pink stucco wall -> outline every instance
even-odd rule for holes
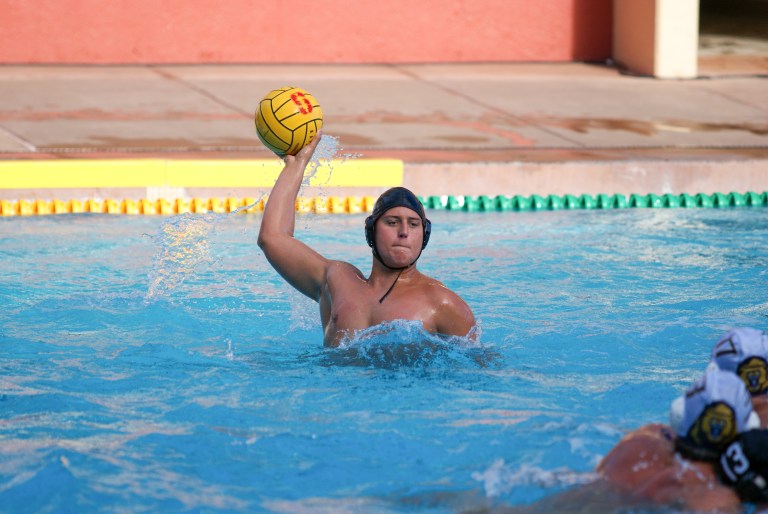
[[[274,0],[0,0],[0,63],[315,63],[580,61],[607,59],[611,51],[612,0],[296,0],[279,2]]]

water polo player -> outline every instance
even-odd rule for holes
[[[740,327],[731,330],[722,336],[712,349],[711,362],[721,369],[735,373],[743,380],[752,397],[753,408],[761,418],[763,427],[768,426],[768,334],[759,329],[744,327]]]
[[[469,306],[455,293],[438,281],[421,273],[415,265],[429,240],[431,225],[419,200],[406,188],[393,188],[382,194],[365,223],[365,237],[373,252],[371,273],[368,277],[350,263],[328,259],[294,237],[295,203],[305,170],[321,137],[316,138],[294,156],[284,157],[285,165],[272,190],[265,208],[258,241],[268,260],[286,281],[306,296],[318,302],[326,346],[337,346],[345,338],[353,337],[357,331],[386,322],[400,319],[420,321],[424,329],[431,333],[453,336],[470,336],[476,320]]]
[[[596,469],[602,479],[635,500],[700,512],[740,512],[742,508],[739,492],[731,483],[720,479],[720,458],[727,453],[733,443],[742,441],[745,434],[761,433],[759,420],[752,408],[749,394],[741,380],[732,373],[709,367],[701,378],[694,382],[685,394],[673,402],[670,411],[670,426],[659,424],[646,425],[625,436],[605,457]]]
[[[712,350],[712,363],[720,369],[736,374],[744,383],[751,396],[753,408],[760,418],[762,428],[768,427],[768,334],[762,330],[746,327],[740,327],[727,332],[715,345]],[[743,501],[755,503],[768,503],[768,430],[752,430],[738,436],[720,456],[721,477],[724,482],[733,486]]]

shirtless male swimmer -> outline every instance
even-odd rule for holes
[[[352,337],[357,331],[386,322],[400,319],[420,321],[427,332],[451,336],[467,336],[476,323],[470,308],[461,298],[438,281],[421,273],[416,267],[416,262],[428,241],[431,227],[420,201],[406,188],[392,188],[380,196],[366,222],[366,238],[373,251],[371,274],[366,278],[360,270],[346,262],[328,259],[294,237],[295,217],[295,203],[305,170],[321,138],[319,133],[312,142],[293,156],[284,157],[285,165],[272,190],[263,215],[258,243],[270,263],[288,283],[305,295],[319,303],[325,346],[336,348],[345,337]]]

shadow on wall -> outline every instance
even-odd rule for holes
[[[613,9],[613,0],[573,0],[573,53],[572,57],[574,61],[604,62],[612,57],[612,30],[606,30],[605,27],[612,27]]]
[[[700,34],[707,35],[733,36],[757,39],[768,41],[768,0],[700,0]]]

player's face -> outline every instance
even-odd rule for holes
[[[423,240],[423,222],[416,212],[405,207],[395,207],[385,212],[376,222],[376,235],[377,251],[387,265],[394,268],[409,266],[419,255]]]

